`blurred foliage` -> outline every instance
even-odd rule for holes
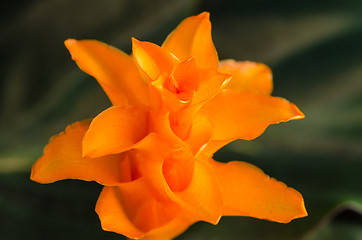
[[[309,216],[286,225],[255,219],[239,217],[224,217],[218,226],[198,222],[177,239],[293,239],[314,240],[335,239],[362,240],[362,6],[362,0],[301,1],[297,2],[282,0],[273,1],[201,0],[77,0],[37,0],[27,1],[6,1],[0,10],[1,75],[0,110],[0,239],[119,239],[119,235],[102,231],[94,207],[101,188],[98,184],[71,180],[61,181],[48,186],[29,181],[30,165],[39,157],[50,136],[62,131],[66,125],[75,121],[93,117],[111,104],[95,80],[80,71],[70,57],[63,44],[66,38],[82,39],[87,38],[102,40],[129,53],[131,36],[160,44],[167,35],[183,18],[204,11],[210,11],[213,25],[213,37],[221,59],[230,58],[263,62],[273,68],[275,88],[274,95],[282,96],[297,104],[306,115],[306,119],[269,127],[261,137],[249,142],[237,141],[222,149],[214,157],[220,161],[241,160],[250,162],[260,167],[268,174],[299,190],[304,196]]]

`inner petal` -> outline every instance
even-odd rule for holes
[[[164,160],[162,170],[167,183],[173,192],[180,192],[186,189],[189,185],[192,179],[194,167],[194,160],[191,152],[184,149],[180,150],[174,151]]]
[[[181,82],[172,75],[168,77],[167,81],[164,82],[164,87],[172,93],[174,93],[177,97],[180,100],[186,102],[190,100],[191,100],[194,95],[195,90],[187,86],[182,85],[179,83]]]

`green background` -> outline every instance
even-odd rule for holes
[[[70,123],[95,116],[111,104],[94,79],[80,71],[63,45],[63,41],[68,38],[101,40],[130,53],[131,36],[160,44],[171,30],[185,17],[210,10],[213,27],[213,37],[220,59],[232,58],[266,63],[273,69],[275,89],[273,95],[285,97],[296,104],[306,115],[306,119],[270,126],[262,136],[252,141],[236,141],[218,152],[215,158],[221,161],[242,160],[255,164],[271,176],[300,191],[304,197],[309,216],[286,225],[244,217],[224,217],[216,227],[206,223],[197,223],[176,239],[290,239],[317,240],[331,239],[362,240],[362,0],[303,1],[269,0],[248,1],[166,0],[29,0],[3,2],[0,11],[0,49],[1,53],[0,78],[0,240],[25,239],[121,239],[120,235],[102,231],[94,207],[101,188],[98,184],[72,180],[61,181],[50,185],[42,185],[29,180],[31,165],[41,154],[44,146],[51,136],[61,131]]]

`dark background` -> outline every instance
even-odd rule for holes
[[[101,40],[130,53],[132,37],[161,44],[167,35],[183,18],[210,10],[213,27],[213,39],[221,59],[230,58],[263,62],[273,69],[275,89],[273,95],[284,97],[295,103],[306,115],[305,119],[272,126],[259,138],[250,142],[237,141],[217,153],[215,158],[221,161],[238,160],[248,161],[260,167],[268,174],[299,190],[304,196],[309,216],[286,224],[281,224],[243,217],[224,217],[217,227],[204,223],[195,224],[177,239],[290,239],[317,240],[331,239],[362,240],[362,0],[336,1],[306,0],[302,1],[270,0],[245,1],[229,0],[76,0],[20,0],[3,2],[0,11],[0,54],[0,239],[50,239],[54,240],[75,239],[120,239],[120,235],[102,231],[94,207],[101,188],[98,184],[72,180],[67,180],[48,185],[42,185],[29,180],[31,165],[41,154],[44,146],[51,136],[61,131],[72,122],[95,116],[111,104],[95,80],[80,71],[72,60],[63,43],[68,38]]]

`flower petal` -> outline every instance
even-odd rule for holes
[[[174,55],[181,61],[186,60],[193,56],[196,58],[199,64],[200,68],[212,68],[216,69],[218,66],[218,58],[216,50],[212,40],[211,29],[211,23],[209,19],[209,12],[203,12],[201,14],[187,18],[179,24],[179,25],[166,39],[162,45],[163,48],[170,52]]]
[[[187,107],[181,108],[174,114],[170,114],[172,129],[175,133],[179,137],[184,140],[188,138],[191,128],[193,119],[197,118],[197,114],[200,109],[205,103],[211,99],[216,95],[223,90],[227,83],[231,78],[231,76],[226,74],[219,73],[211,69],[212,70],[201,70],[200,73],[202,80],[190,103],[187,103]],[[177,106],[174,103],[173,106]],[[194,147],[199,147],[198,145]]]
[[[202,109],[204,111],[203,114],[207,114],[213,127],[213,132],[212,139],[215,140],[239,139],[250,140],[255,138],[262,134],[269,125],[290,120],[303,118],[304,114],[293,104],[282,98],[263,95],[250,92],[246,92],[226,90],[222,92],[205,104]]]
[[[93,40],[84,40],[78,41],[73,39],[69,39],[65,41],[65,43],[73,58],[81,69],[85,72],[96,78],[99,83],[107,94],[113,105],[121,105],[128,104],[137,106],[138,105],[148,105],[148,90],[146,82],[142,79],[136,66],[131,57],[119,50],[104,43]]]
[[[217,180],[214,175],[211,168],[206,164],[200,161],[195,161],[194,170],[193,176],[189,186],[183,191],[179,192],[175,192],[169,193],[170,198],[180,205],[186,211],[190,212],[191,215],[199,221],[204,221],[209,222],[213,224],[217,224],[221,217],[222,213],[222,201],[221,194]]]
[[[137,152],[137,156],[140,160],[136,163],[139,172],[143,176],[148,176],[154,179],[161,179],[157,186],[159,192],[167,191],[167,197],[177,204],[184,212],[189,215],[196,221],[205,221],[216,224],[221,216],[222,206],[222,202],[220,190],[216,179],[208,165],[193,158],[191,150],[186,147],[171,148],[168,146],[164,145],[164,140],[160,142],[160,139],[157,134],[151,134],[134,147]],[[154,140],[155,142],[151,142],[148,140]]]
[[[141,67],[147,74],[152,80],[156,80],[160,74],[165,73],[170,74],[174,66],[178,61],[173,55],[166,51],[162,48],[153,43],[144,41],[139,41],[132,37],[132,48],[134,56],[136,60]]]
[[[177,216],[167,224],[166,225],[159,228],[153,230],[146,234],[142,239],[143,240],[168,240],[172,239],[177,236],[183,232],[191,225],[196,221],[194,221],[189,219],[189,217],[184,216],[181,213]]]
[[[271,71],[269,67],[261,63],[250,62],[248,61],[238,62],[234,60],[224,60],[220,62],[219,71],[225,73],[232,75],[232,79],[226,88],[235,90],[248,91],[269,95],[272,91],[273,88],[272,75]]]
[[[191,94],[183,94],[183,93],[180,95],[176,93],[172,92],[164,86],[166,81],[168,81],[171,79],[175,80],[172,76],[168,76],[165,74],[161,75],[160,75],[158,79],[150,84],[150,94],[151,92],[153,97],[152,100],[151,109],[167,109],[171,114],[171,115],[185,108],[189,105],[189,101],[184,101],[180,99],[180,97],[184,97],[187,95],[191,96]],[[193,91],[191,97],[191,99],[193,95]]]
[[[98,158],[86,158],[82,157],[82,139],[89,126],[89,121],[84,121],[82,122],[77,122],[67,127],[65,131],[51,138],[50,143],[45,147],[43,156],[35,162],[32,168],[31,179],[41,183],[49,183],[64,179],[80,179],[88,181],[96,181],[104,185],[113,185],[121,182],[123,173],[119,167],[124,155],[114,155]]]
[[[211,130],[212,130],[210,122],[206,116],[207,115],[203,115],[199,114],[193,119],[192,124],[192,126],[188,137],[185,141],[186,144],[191,148],[194,155],[198,155],[197,154],[203,146],[206,143],[210,140],[211,134]]]
[[[122,205],[122,201],[120,196],[118,187],[104,187],[98,199],[96,207],[96,211],[100,218],[103,230],[108,231],[116,232],[127,236],[131,238],[139,238],[143,236],[144,232],[137,228],[131,221],[128,217],[126,211],[125,207]]]
[[[198,68],[197,63],[194,57],[191,58],[176,65],[172,74],[172,76],[175,80],[177,86],[175,88],[178,90],[172,92],[176,92],[178,91],[179,98],[184,101],[186,101],[190,100],[193,96],[199,85],[200,79],[199,69]]]
[[[200,75],[201,75],[203,79],[200,83],[199,87],[192,101],[193,105],[206,102],[207,101],[216,95],[221,91],[227,86],[227,83],[231,80],[231,76],[227,74],[220,73],[216,71],[212,70],[208,70],[206,71],[201,71]]]
[[[119,153],[127,150],[142,139],[147,135],[147,114],[145,109],[128,106],[114,106],[107,109],[94,118],[89,128],[84,137],[83,144],[83,156],[92,157],[97,157],[106,155]]]
[[[288,187],[283,183],[271,178],[258,168],[246,162],[234,161],[227,163],[222,163],[209,159],[210,166],[212,167],[220,183],[224,204],[223,215],[234,216],[247,216],[284,223],[290,222],[292,219],[303,217],[307,215],[304,205],[303,199],[300,193],[294,189]]]
[[[143,177],[128,183],[124,183],[114,187],[104,187],[96,206],[96,211],[100,218],[102,224],[102,228],[107,231],[111,231],[119,233],[131,238],[139,238],[151,231],[166,225],[180,213],[178,206],[168,199],[163,188],[163,180],[154,176],[147,177]]]
[[[151,110],[150,113],[149,127],[151,132],[157,133],[157,134],[163,141],[165,143],[170,147],[176,149],[182,148],[184,147],[184,143],[183,142],[180,138],[176,136],[174,131],[171,128],[169,112],[168,112],[164,110]]]
[[[217,140],[210,140],[209,138],[209,141],[201,147],[198,154],[200,155],[209,156],[207,157],[212,157],[215,152],[216,152],[224,146],[231,142],[235,140],[235,139]]]

